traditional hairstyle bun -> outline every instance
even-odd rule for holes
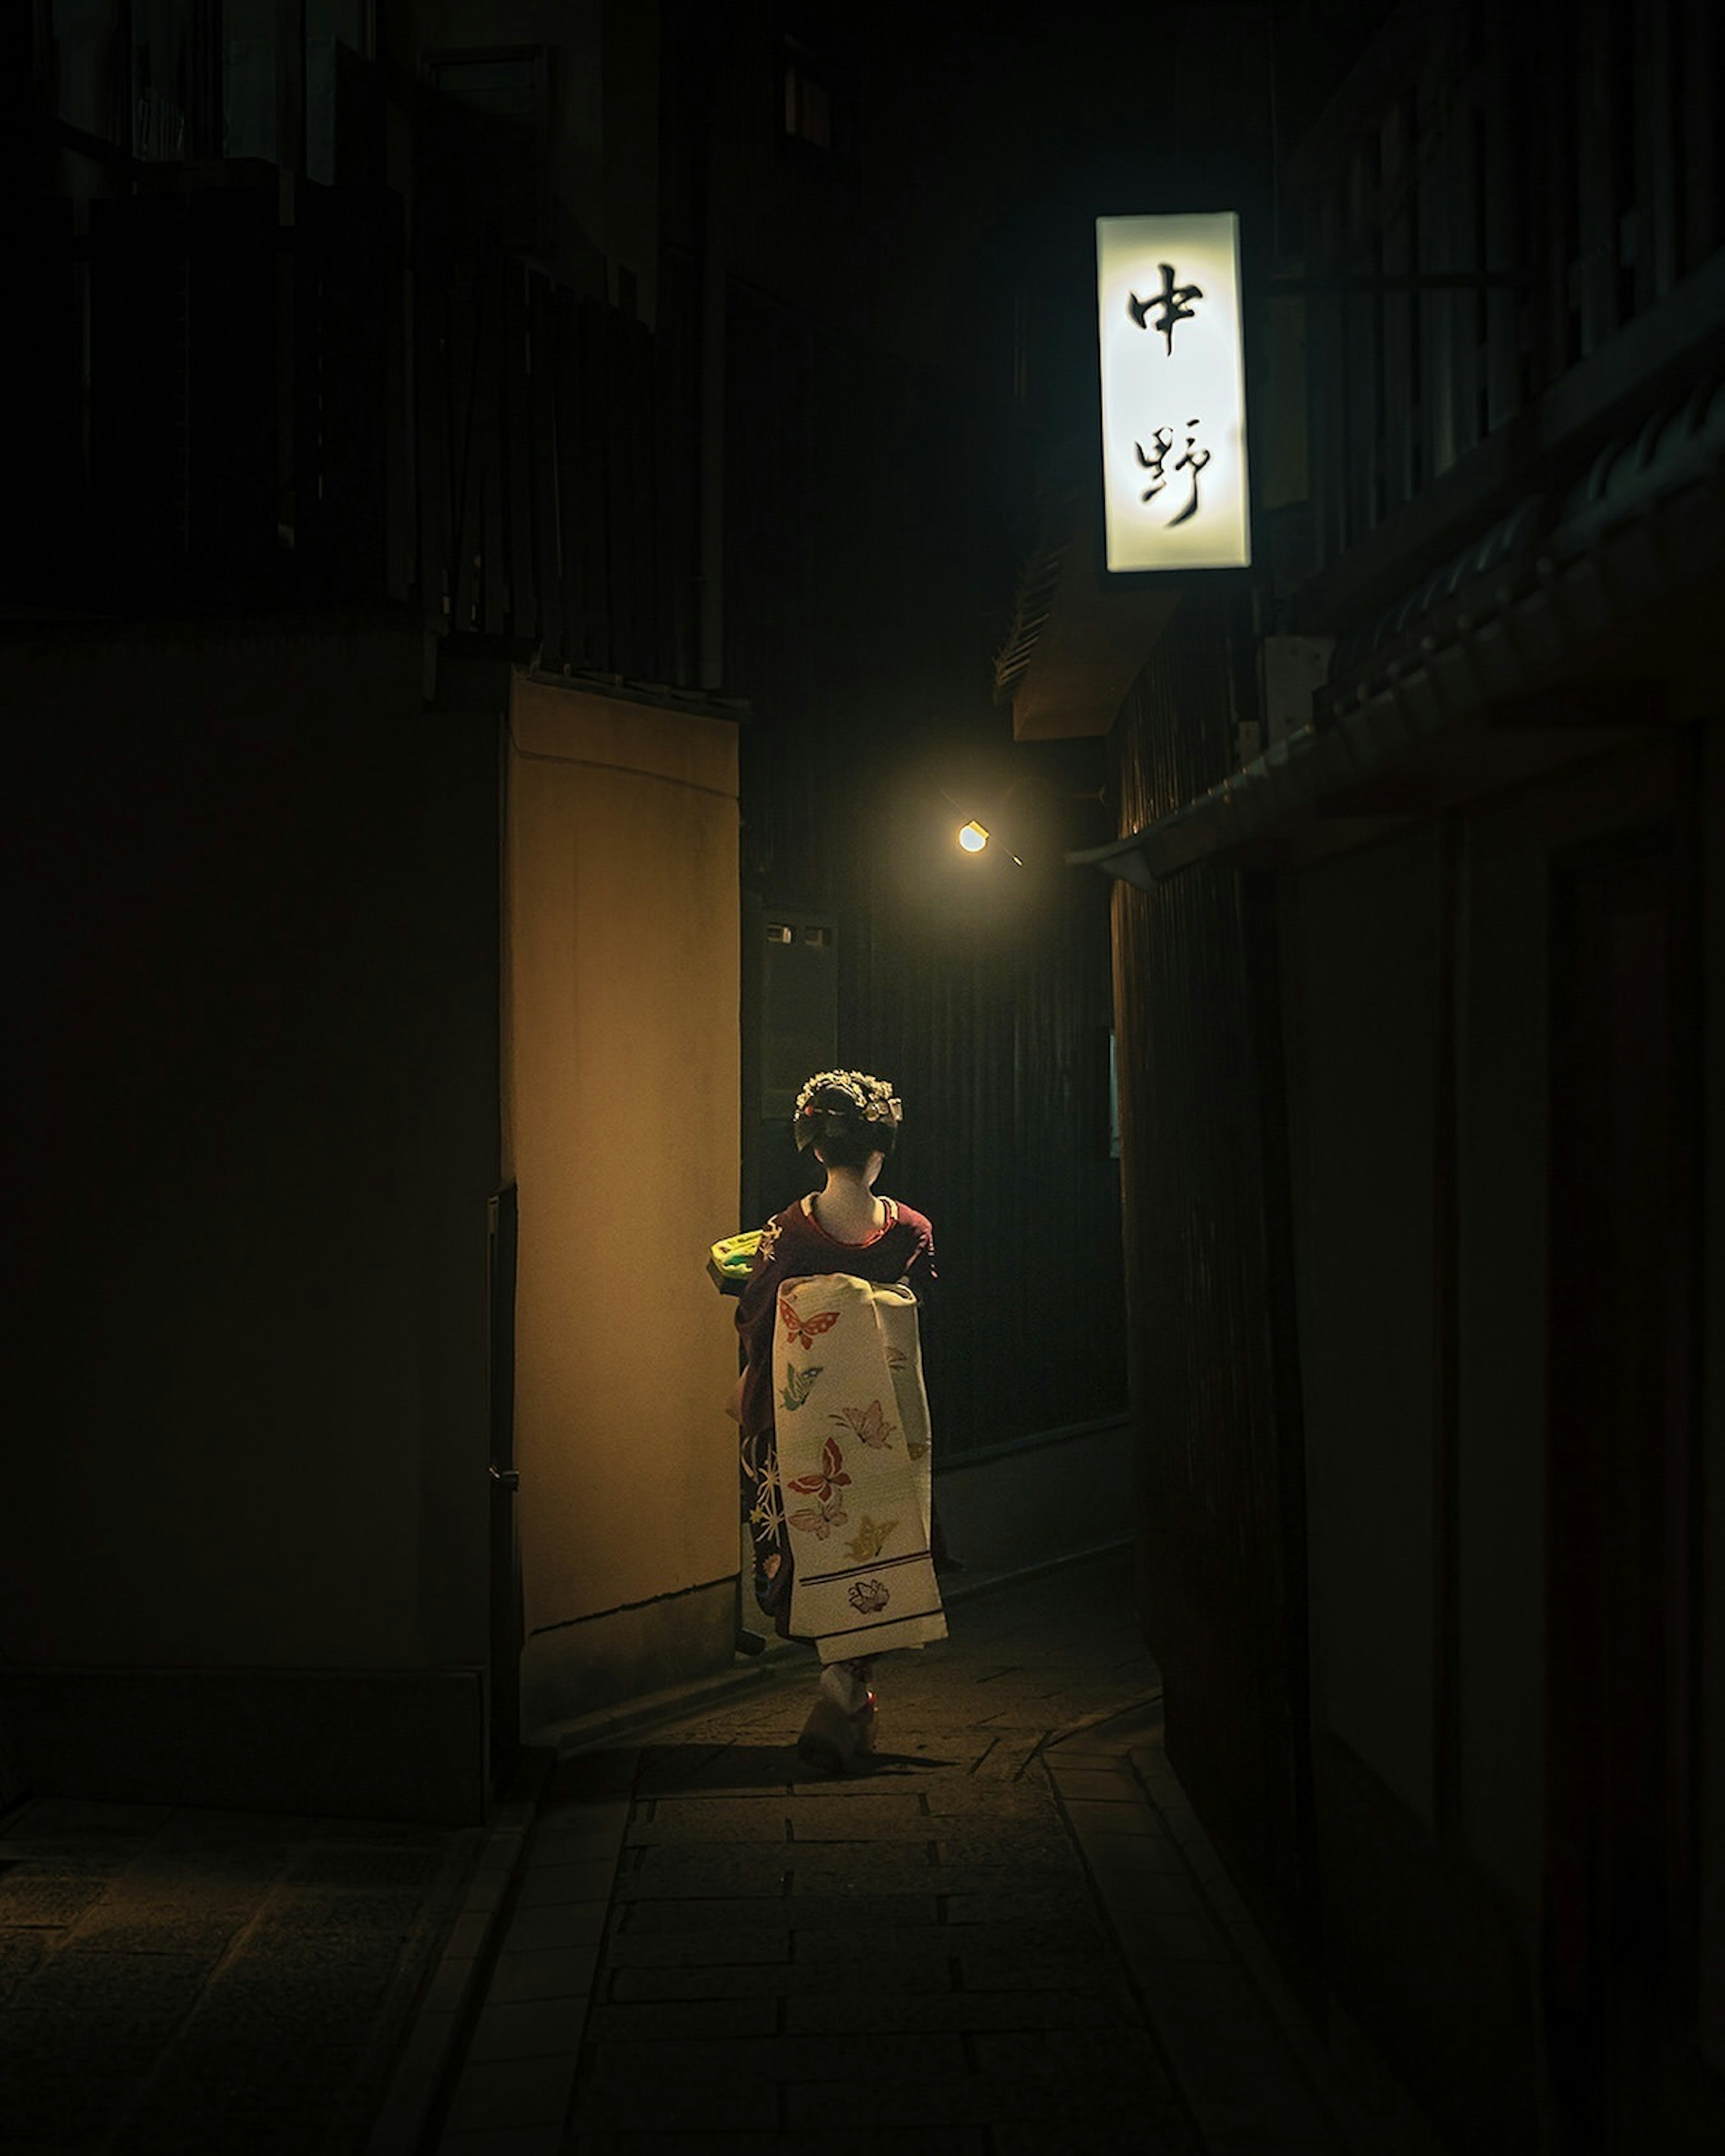
[[[793,1125],[798,1152],[817,1145],[829,1165],[863,1167],[870,1152],[891,1153],[903,1111],[890,1082],[861,1072],[830,1070],[814,1074],[801,1090],[796,1103]]]

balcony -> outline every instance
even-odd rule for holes
[[[320,187],[256,162],[166,167],[136,192],[79,204],[56,198],[20,205],[17,316],[35,331],[26,356],[28,425],[15,440],[0,531],[10,613],[55,618],[388,606],[413,607],[439,633],[493,640],[543,665],[675,685],[692,678],[694,414],[687,346],[490,249],[455,272],[409,256],[399,198],[382,188]]]

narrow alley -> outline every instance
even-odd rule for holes
[[[2,2062],[10,2156],[85,2147],[110,2156],[679,2156],[724,2149],[915,2156],[1048,2156],[1128,2149],[1149,2156],[1417,2156],[1435,2146],[1381,2069],[1344,2079],[1268,1957],[1164,1758],[1158,1677],[1132,1623],[1124,1551],[955,1594],[951,1639],[881,1666],[881,1738],[869,1768],[835,1779],[798,1765],[793,1745],[814,1676],[806,1652],[783,1648],[694,1706],[535,1763],[539,1786],[484,1834],[38,1804],[13,1822],[0,1881],[0,1968],[12,1982],[0,2030],[31,2041]]]
[[[1725,8],[1703,0],[29,0],[0,44],[10,417],[0,509],[0,721],[7,742],[9,1438],[0,1448],[0,2156],[1716,2156],[1725,2148]]]

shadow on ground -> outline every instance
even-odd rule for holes
[[[968,1758],[931,1757],[927,1752],[901,1752],[886,1748],[856,1759],[841,1779],[798,1759],[793,1743],[717,1744],[682,1743],[588,1753],[562,1763],[554,1784],[558,1795],[582,1797],[628,1794],[640,1798],[700,1792],[721,1793],[843,1781],[888,1781],[911,1774],[967,1767]]]

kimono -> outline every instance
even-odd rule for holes
[[[782,1636],[812,1641],[824,1663],[943,1637],[946,1627],[934,1576],[927,1414],[922,1378],[916,1287],[934,1277],[931,1225],[923,1215],[886,1199],[886,1225],[861,1244],[840,1243],[824,1232],[805,1198],[768,1224],[736,1316],[747,1356],[741,1401],[741,1492],[755,1556],[757,1600]]]

